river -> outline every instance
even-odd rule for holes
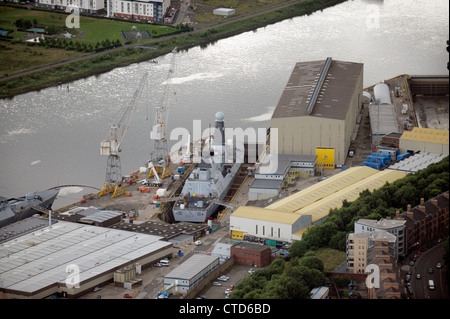
[[[448,74],[446,42],[449,38],[449,5],[447,0],[353,0],[309,15],[286,20],[263,28],[218,41],[204,48],[197,47],[176,54],[171,92],[168,131],[180,126],[192,131],[192,120],[201,120],[203,129],[214,123],[214,114],[218,111],[225,113],[225,124],[230,127],[268,127],[271,116],[296,62],[302,61],[323,60],[329,56],[336,60],[364,63],[364,86],[369,86],[401,74]],[[59,185],[87,185],[101,188],[104,182],[106,159],[100,155],[100,141],[108,135],[110,121],[127,106],[145,70],[149,72],[148,85],[138,106],[122,145],[122,171],[124,175],[142,166],[150,157],[151,144],[149,134],[154,119],[155,105],[161,101],[171,56],[162,56],[157,63],[146,62],[115,69],[110,72],[80,80],[65,85],[19,95],[10,100],[0,100],[0,195],[10,197]],[[93,189],[70,188],[61,193],[54,207],[73,202]]]

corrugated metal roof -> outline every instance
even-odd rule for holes
[[[350,105],[351,99],[359,78],[363,71],[363,64],[343,61],[332,60],[325,79],[325,85],[320,89],[319,97],[314,106],[311,113],[307,112],[307,107],[312,94],[317,84],[318,79],[324,64],[325,60],[318,61],[300,62],[296,64],[274,112],[272,118],[298,117],[301,116],[316,116],[325,118],[340,119],[345,119],[348,109]]]
[[[211,264],[219,260],[220,257],[201,254],[195,254],[177,267],[177,268],[168,273],[164,278],[167,279],[182,279],[189,280],[196,276],[200,272]]]
[[[425,128],[420,128],[416,127],[411,131],[406,131],[401,135],[401,140],[407,140],[427,142],[433,143],[444,144],[449,144],[449,130],[444,130]]]
[[[388,170],[393,169],[406,172],[416,172],[423,169],[427,168],[430,164],[436,163],[440,161],[448,155],[430,153],[424,152],[420,152],[422,153],[417,153],[389,166]]]
[[[301,216],[308,215],[312,215],[312,224],[329,215],[329,209],[340,208],[344,199],[350,202],[356,200],[361,192],[367,189],[372,191],[381,187],[387,182],[391,183],[398,179],[404,177],[406,173],[394,170],[388,170],[380,171],[365,167],[355,167],[346,170],[340,173],[291,196],[265,208],[246,206],[239,207],[231,216],[253,219],[286,224],[294,224]],[[274,204],[282,203],[278,207]],[[303,231],[295,233],[301,235]],[[308,190],[312,192],[303,192]],[[291,197],[295,198],[289,201]]]
[[[39,290],[47,288],[58,283],[64,284],[67,277],[66,267],[71,264],[79,266],[81,282],[102,273],[113,270],[120,266],[163,247],[171,245],[167,242],[160,241],[161,237],[111,229],[60,221],[50,228],[46,228],[9,241],[0,245],[0,287],[9,290],[15,290],[25,293],[33,293]]]
[[[289,212],[293,212],[309,205],[338,191],[378,172],[377,170],[366,166],[361,166],[359,167],[353,167],[339,173],[294,194],[270,205],[266,208]]]
[[[311,215],[313,224],[318,221],[327,216],[328,216],[330,209],[340,208],[344,199],[350,202],[356,200],[361,192],[367,189],[372,191],[381,187],[387,182],[391,183],[400,178],[401,178],[407,175],[403,172],[392,170],[384,170],[377,173],[366,178],[320,200],[299,210],[295,211],[296,214],[303,215]]]
[[[299,219],[298,215],[288,212],[277,210],[265,208],[248,206],[240,206],[236,211],[232,213],[231,217],[239,217],[244,218],[261,220],[279,223],[286,224],[292,224]]]

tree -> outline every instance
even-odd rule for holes
[[[342,251],[345,251],[346,249],[346,237],[347,233],[344,231],[340,231],[338,232],[332,236],[329,242],[329,247],[335,249]]]
[[[289,248],[289,254],[290,258],[303,257],[304,253],[308,250],[308,246],[306,242],[302,240],[298,240],[300,241],[294,241]]]
[[[324,268],[324,267],[323,263],[321,259],[315,256],[307,256],[309,257],[304,257],[300,259],[300,261],[299,265],[305,267],[313,269],[316,269],[322,272]]]

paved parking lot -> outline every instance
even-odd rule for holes
[[[221,286],[217,286],[209,285],[203,292],[199,293],[209,299],[225,299],[225,290],[232,285],[236,285],[245,277],[250,275],[247,271],[252,267],[241,265],[235,264],[228,272],[224,274],[230,278],[227,282],[215,280],[223,285]],[[257,268],[253,268],[256,270]]]

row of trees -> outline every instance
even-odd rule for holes
[[[75,50],[79,52],[89,52],[102,50],[116,46],[120,46],[120,41],[119,39],[112,41],[108,39],[103,41],[94,43],[89,43],[80,41],[76,41],[59,38],[46,37],[45,39],[41,39],[39,44],[47,48],[58,48],[68,50]]]

